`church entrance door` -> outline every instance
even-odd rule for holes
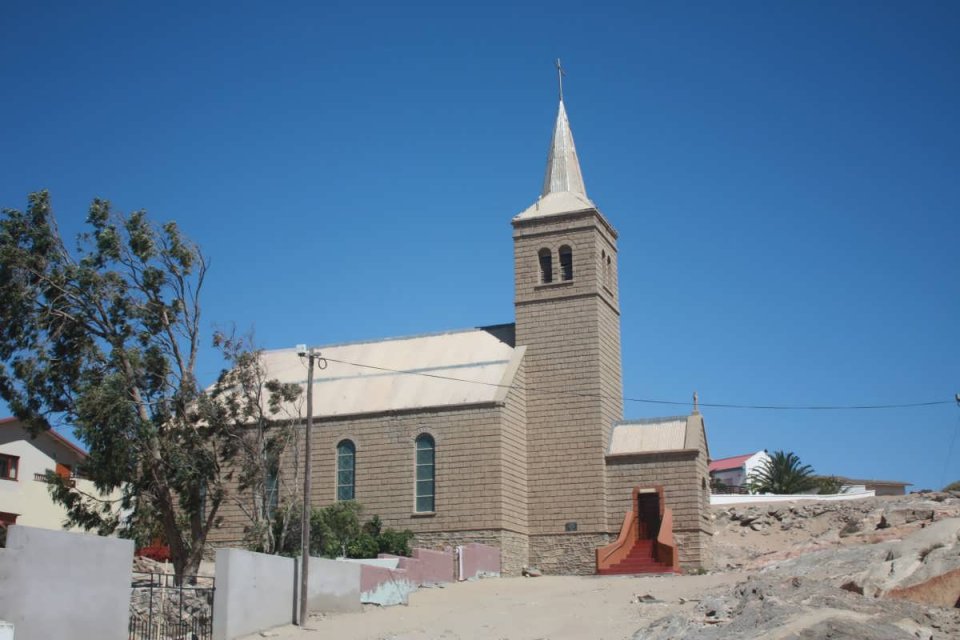
[[[637,495],[637,510],[639,522],[638,538],[642,539],[655,539],[659,531],[660,525],[660,500],[658,492],[655,490],[647,492],[639,492]]]

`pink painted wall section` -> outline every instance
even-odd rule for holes
[[[428,586],[452,582],[455,578],[455,559],[452,553],[414,548],[412,552],[413,557],[409,558],[380,553],[379,558],[397,558],[399,562],[398,569],[403,569],[406,573],[406,577],[418,586]]]
[[[472,543],[458,547],[459,557],[459,580],[468,580],[485,577],[499,576],[501,571],[501,554],[498,548],[478,543]]]
[[[408,603],[409,594],[417,590],[417,584],[408,577],[406,569],[391,569],[383,567],[361,564],[360,585],[360,598],[362,603],[377,604],[383,606],[389,606]]]

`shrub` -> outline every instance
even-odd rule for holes
[[[381,519],[375,515],[361,525],[362,506],[353,500],[334,503],[321,509],[313,509],[311,517],[311,536],[310,549],[311,555],[327,557],[375,558],[380,552],[409,557],[411,553],[410,544],[415,534],[409,530],[398,531],[391,528],[383,529]],[[294,556],[301,554],[301,515],[298,511],[291,516],[284,539],[277,541],[278,554]]]
[[[844,483],[835,476],[820,476],[815,479],[816,485],[817,493],[822,495],[835,494],[839,493]]]

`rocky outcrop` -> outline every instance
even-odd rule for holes
[[[928,494],[841,502],[756,505],[715,509],[714,557],[721,558],[721,568],[738,568],[753,571],[732,591],[705,594],[693,611],[662,617],[636,632],[636,639],[746,640],[764,638],[817,638],[878,640],[952,638],[960,637],[960,503],[954,494]]]

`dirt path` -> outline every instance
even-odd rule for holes
[[[523,640],[546,639],[592,639],[615,640],[630,638],[643,624],[661,616],[693,607],[693,603],[679,604],[679,598],[694,599],[711,587],[734,584],[741,576],[735,573],[713,575],[639,578],[627,576],[594,577],[556,576],[492,579],[449,585],[444,588],[423,589],[411,596],[410,605],[386,608],[368,607],[363,613],[330,615],[310,618],[307,632],[291,625],[273,630],[281,640],[307,640],[336,638],[340,640],[447,640],[498,639]],[[649,594],[663,603],[637,603],[637,597]],[[249,639],[263,637],[258,634]]]

